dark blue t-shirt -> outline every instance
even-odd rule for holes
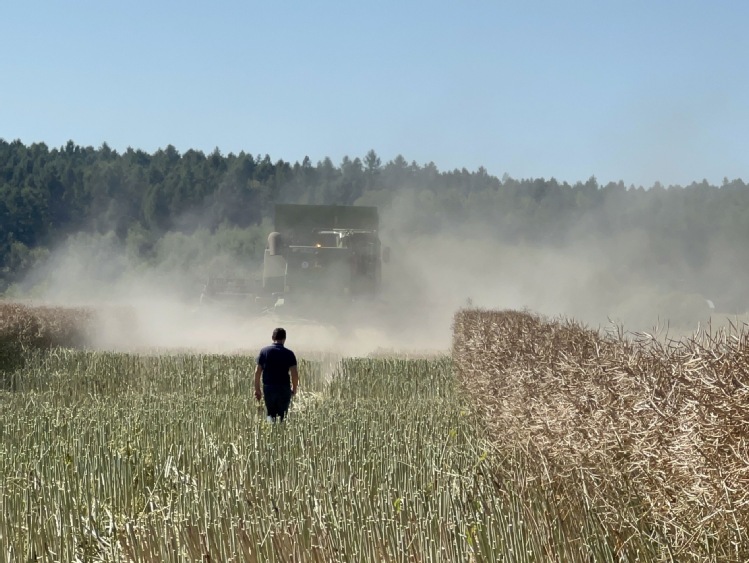
[[[281,343],[275,343],[262,348],[257,358],[257,364],[263,369],[262,376],[262,381],[264,385],[268,386],[289,388],[291,384],[289,370],[298,364],[295,355],[290,349],[286,348]]]

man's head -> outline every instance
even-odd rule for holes
[[[275,342],[284,342],[286,339],[286,332],[284,328],[275,328],[272,334],[272,340]]]

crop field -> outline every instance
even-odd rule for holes
[[[574,492],[594,513],[609,535],[625,540],[650,537],[659,547],[658,559],[681,561],[749,561],[749,335],[745,325],[696,332],[690,337],[676,341],[645,334],[626,335],[620,327],[605,335],[566,319],[550,320],[522,311],[461,311],[455,316],[453,357],[457,376],[473,399],[494,437],[526,452],[534,478],[555,489]]]
[[[81,349],[63,336],[80,334],[83,312],[17,309],[13,323],[6,307],[0,333],[7,355],[0,369],[0,561],[624,561],[745,560],[747,556],[748,426],[746,337],[741,333],[709,335],[669,346],[595,333],[568,321],[555,321],[520,312],[461,311],[455,316],[453,354],[424,358],[394,357],[340,358],[320,353],[306,354],[300,362],[301,392],[286,423],[268,424],[252,395],[253,356],[190,353],[119,353]]]

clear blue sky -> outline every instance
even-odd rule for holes
[[[329,155],[337,165],[343,156],[360,157],[373,148],[385,162],[399,154],[422,165],[432,160],[440,170],[485,168],[492,174],[518,178],[541,177],[573,182],[595,175],[601,183],[622,180],[628,185],[685,184],[704,179],[719,184],[724,177],[749,180],[749,2],[670,0],[514,1],[290,1],[165,2],[49,1],[19,0],[0,3],[0,138],[59,147],[69,141],[98,147],[105,142],[118,151],[131,147],[151,152],[172,143],[181,153],[189,149],[270,155],[273,160],[300,161],[307,155],[315,162]]]

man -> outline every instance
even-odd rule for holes
[[[272,334],[273,344],[262,348],[257,358],[257,365],[255,371],[255,396],[258,401],[264,396],[268,419],[274,422],[278,419],[283,420],[290,405],[292,396],[296,394],[299,378],[295,354],[289,349],[285,347],[286,331],[282,328],[275,328]],[[261,375],[263,387],[261,391]]]

